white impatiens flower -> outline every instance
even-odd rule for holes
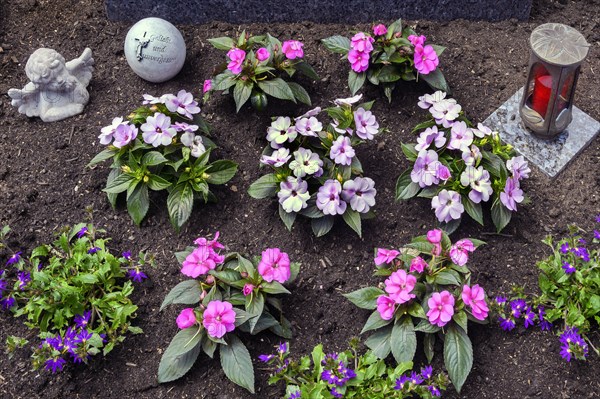
[[[322,176],[323,171],[322,167],[323,163],[318,154],[314,153],[310,150],[301,147],[293,153],[294,157],[294,160],[290,162],[289,166],[295,176],[301,178],[307,175],[313,175],[316,177]]]
[[[291,121],[289,117],[279,117],[274,121],[272,122],[270,127],[267,130],[267,139],[271,144],[272,148],[279,148],[283,143],[288,142],[292,142],[297,136],[297,132],[295,127],[291,125]]]
[[[280,183],[280,190],[278,193],[279,202],[284,210],[288,213],[297,212],[307,207],[307,202],[311,196],[308,192],[308,183],[299,178],[296,178],[289,176],[286,181]]]

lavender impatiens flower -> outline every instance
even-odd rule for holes
[[[374,115],[370,111],[366,111],[362,107],[357,109],[354,113],[354,119],[356,127],[356,132],[357,136],[364,140],[372,140],[377,133],[379,133],[379,125]]]
[[[514,178],[507,178],[505,186],[504,191],[500,193],[500,200],[504,206],[508,209],[512,211],[517,211],[517,204],[522,202],[524,199],[523,191],[520,189],[520,185],[518,180]]]
[[[279,148],[283,143],[288,142],[292,142],[297,136],[297,131],[295,127],[291,125],[291,121],[289,117],[279,117],[274,121],[272,122],[270,127],[267,130],[267,139],[270,143],[272,148]]]
[[[296,178],[289,176],[286,181],[280,183],[280,191],[277,193],[279,201],[282,207],[287,213],[298,212],[307,207],[307,202],[310,198],[310,193],[308,193],[308,183],[299,178]]]
[[[434,118],[437,124],[445,127],[446,128],[450,128],[453,124],[455,120],[459,115],[462,109],[462,107],[453,99],[444,99],[435,103],[429,108],[429,111]]]
[[[311,150],[300,147],[298,150],[293,153],[295,159],[290,162],[289,166],[296,177],[301,178],[310,175],[317,177],[321,176],[323,172],[323,162],[317,153],[313,153]]]
[[[197,125],[189,124],[185,122],[181,122],[177,121],[173,126],[178,132],[187,132],[192,133],[198,130],[199,126]]]
[[[175,128],[171,126],[171,118],[162,113],[156,112],[154,116],[150,116],[146,119],[146,123],[141,125],[141,130],[143,131],[142,136],[145,142],[156,147],[163,145],[165,146],[171,144],[173,138],[177,132]]]
[[[339,181],[330,179],[326,181],[324,185],[319,188],[317,195],[316,206],[320,210],[326,215],[332,215],[343,214],[346,210],[347,205],[345,201],[342,200],[340,195],[342,190],[341,185]]]
[[[491,184],[489,172],[483,168],[483,165],[476,168],[468,165],[461,175],[460,181],[462,186],[470,187],[469,198],[475,203],[479,203],[482,201],[487,202],[493,192]]]
[[[453,220],[460,219],[462,214],[464,211],[464,207],[462,203],[460,194],[454,191],[443,189],[432,200],[432,208],[435,212],[435,214],[439,221],[447,223]]]
[[[481,123],[478,123],[477,128],[472,128],[473,134],[478,137],[480,138],[484,138],[486,136],[492,135],[492,130]]]
[[[350,204],[352,209],[360,213],[365,213],[369,212],[370,208],[375,205],[375,200],[376,190],[374,187],[375,183],[371,178],[365,177],[366,178],[356,177],[355,179],[344,182],[342,194],[342,199]]]
[[[166,101],[165,104],[168,110],[172,112],[177,112],[177,113],[186,117],[191,120],[193,118],[193,114],[198,114],[200,111],[198,104],[194,99],[192,93],[187,92],[184,90],[180,90],[176,96],[169,96]]]
[[[138,133],[138,128],[134,125],[128,123],[126,124],[120,124],[115,131],[113,135],[114,139],[113,145],[118,148],[121,148],[127,145],[131,142],[137,137]]]
[[[437,149],[443,147],[446,142],[446,138],[443,131],[439,131],[437,126],[433,126],[423,131],[417,139],[417,144],[414,150],[421,151],[429,148],[431,144],[434,144]]]
[[[318,119],[314,117],[302,118],[296,121],[295,126],[296,131],[300,134],[304,136],[317,137],[317,133],[322,131],[323,127],[322,123],[318,121]]]
[[[112,120],[111,125],[102,128],[101,133],[98,137],[101,145],[107,145],[111,143],[114,134],[116,130],[123,122],[123,117],[117,117]]]
[[[355,150],[352,148],[350,138],[343,136],[339,136],[332,144],[330,152],[330,157],[336,164],[345,165],[351,165],[352,159],[355,155]]]
[[[433,150],[423,150],[419,152],[412,171],[411,172],[411,181],[418,184],[422,188],[435,184],[439,184],[439,180],[437,176],[437,170],[440,163],[438,160],[438,154]]]
[[[480,149],[475,145],[471,145],[470,149],[462,153],[462,158],[465,163],[465,165],[470,166],[476,166],[482,158],[482,155]]]
[[[525,160],[523,156],[516,156],[507,161],[506,164],[507,169],[512,172],[513,177],[519,180],[524,178],[528,178],[531,171],[526,160]]]
[[[473,133],[471,129],[467,127],[466,123],[462,121],[454,123],[451,128],[451,135],[450,140],[447,146],[448,149],[459,150],[463,152],[469,151],[469,147],[473,142]]]
[[[446,96],[446,93],[441,91],[437,91],[432,94],[426,94],[418,98],[419,99],[418,106],[423,109],[429,110],[432,106],[444,100]],[[456,103],[456,100],[452,99],[448,99],[449,102]]]
[[[286,164],[291,158],[289,149],[285,148],[279,148],[273,152],[270,156],[266,155],[262,155],[260,161],[261,163],[275,167],[280,167]]]

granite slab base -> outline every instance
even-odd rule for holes
[[[394,20],[400,18],[415,20],[452,20],[460,18],[474,20],[498,21],[514,18],[521,20],[528,20],[533,0],[375,0],[371,1],[355,0],[296,0],[292,2],[277,0],[171,0],[167,1],[147,0],[105,0],[108,18],[112,20],[134,21],[148,17],[158,17],[177,24],[195,24],[216,21],[235,23],[264,22],[291,22],[312,21],[322,23],[352,23]]]
[[[600,131],[600,123],[578,108],[573,108],[573,119],[565,131],[560,134],[556,139],[548,141],[537,138],[528,131],[522,122],[519,112],[520,101],[522,96],[523,89],[520,89],[484,121],[484,125],[488,126],[494,131],[498,131],[502,140],[506,143],[511,144],[517,151],[550,177],[555,177],[581,152],[593,141]]]

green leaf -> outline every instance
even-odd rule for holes
[[[380,359],[385,359],[389,354],[391,350],[390,339],[391,334],[392,330],[392,326],[388,326],[378,330],[374,333],[365,341],[365,345],[372,350],[373,354]]]
[[[210,165],[206,170],[206,173],[210,176],[205,180],[210,184],[220,185],[229,181],[234,176],[237,171],[238,166],[235,162],[228,160],[217,160]]]
[[[393,356],[397,363],[408,362],[413,360],[417,345],[416,336],[411,316],[405,316],[394,324],[391,335],[390,343]]]
[[[245,308],[246,312],[250,315],[250,319],[248,321],[250,333],[254,333],[254,329],[257,323],[263,312],[265,300],[265,295],[261,293],[257,293],[259,294],[248,296],[246,297],[246,301]]]
[[[229,70],[216,76],[213,83],[213,90],[220,90],[224,91],[235,85],[237,81],[236,76],[232,74]]]
[[[483,226],[484,225],[483,218],[483,214],[482,210],[481,203],[474,203],[471,199],[467,197],[465,201],[463,201],[463,204],[466,212],[476,221],[481,225]]]
[[[342,216],[347,225],[351,227],[358,235],[358,236],[362,238],[361,227],[361,219],[360,214],[356,211],[353,210],[348,207],[346,211]]]
[[[358,307],[362,309],[372,310],[376,309],[377,305],[377,300],[380,295],[386,295],[384,291],[378,288],[374,287],[365,287],[352,292],[345,294],[341,294],[351,302]]]
[[[196,280],[186,280],[181,282],[171,289],[163,301],[160,307],[160,311],[170,304],[186,304],[190,305],[198,303],[202,292],[200,287],[200,283]]]
[[[332,229],[335,220],[333,216],[327,215],[319,218],[315,218],[311,220],[311,226],[314,233],[316,237],[320,237],[328,233]]]
[[[379,81],[385,83],[393,83],[401,79],[402,75],[399,73],[398,68],[392,65],[385,65],[381,70],[378,76]]]
[[[429,363],[430,364],[433,359],[434,355],[435,335],[433,334],[425,334],[423,343],[424,347],[424,352],[426,356],[428,364]]]
[[[414,197],[419,192],[420,188],[419,184],[412,182],[410,174],[411,174],[411,169],[408,169],[400,175],[398,179],[396,184],[396,188],[395,197],[396,201],[402,200],[406,200]]]
[[[188,220],[192,212],[193,206],[193,189],[186,181],[176,186],[170,193],[167,199],[167,205],[171,223],[177,230]]]
[[[430,334],[436,333],[441,330],[441,328],[435,325],[431,324],[428,320],[424,319],[423,319],[414,327],[415,331],[420,331],[425,333]]]
[[[279,215],[281,219],[284,223],[289,232],[290,231],[291,231],[293,225],[296,218],[297,214],[296,212],[289,212],[289,213],[284,210],[281,204],[279,204]]]
[[[267,108],[268,102],[267,96],[263,92],[257,91],[253,91],[253,92],[250,99],[251,100],[251,104],[253,108],[259,111],[262,111]]]
[[[292,262],[290,265],[290,277],[287,281],[288,284],[293,282],[297,277],[299,273],[300,269],[300,263],[296,262]]]
[[[398,32],[402,32],[402,21],[403,20],[399,19],[395,21],[390,25],[389,24],[388,30],[386,34],[386,39],[390,40],[394,35],[394,33]]]
[[[150,175],[149,177],[148,186],[151,190],[158,191],[164,190],[172,185],[172,183],[165,179],[157,175]]]
[[[351,45],[351,41],[347,37],[336,35],[321,40],[325,47],[330,51],[341,54],[346,54],[350,51]]]
[[[432,44],[431,45],[432,47],[436,53],[438,57],[445,51],[446,47],[438,45]]]
[[[453,285],[460,286],[461,284],[460,280],[457,273],[454,271],[450,271],[446,270],[441,272],[436,275],[434,280],[435,284],[442,285]]]
[[[227,341],[229,345],[222,345],[220,348],[220,355],[221,363],[224,373],[231,381],[253,393],[254,393],[254,372],[250,355],[247,349],[237,336],[229,333]]]
[[[169,162],[168,161],[160,152],[156,151],[150,151],[143,155],[141,163],[144,165],[149,166],[153,166],[165,163]]]
[[[266,293],[275,295],[278,294],[290,294],[290,291],[285,288],[281,283],[274,281],[270,282],[265,282],[261,283],[261,291],[265,292]]]
[[[274,196],[279,188],[279,183],[275,175],[271,173],[261,177],[249,186],[248,193],[252,198],[261,199]]]
[[[121,171],[119,168],[115,168],[110,170],[110,172],[107,178],[107,186],[111,184],[120,174],[121,176]],[[116,208],[116,202],[118,197],[118,193],[106,193],[109,201],[113,209]]]
[[[235,85],[233,93],[234,100],[236,104],[236,112],[239,112],[242,106],[247,102],[250,97],[252,92],[253,84],[242,80],[238,80]]]
[[[218,345],[217,343],[205,336],[204,335],[201,343],[202,349],[210,358],[213,358],[214,354],[215,351]]]
[[[235,47],[235,43],[234,43],[233,39],[232,39],[228,37],[217,37],[219,38],[214,38],[208,39],[209,43],[210,43],[217,49],[221,50],[225,50],[227,51]]]
[[[376,309],[370,316],[361,330],[360,335],[368,331],[379,329],[391,323],[394,319],[386,320],[382,319],[379,312]]]
[[[300,84],[293,82],[287,82],[288,85],[292,91],[294,96],[296,100],[307,105],[312,105],[310,97],[308,93]]]
[[[296,103],[295,97],[289,85],[283,79],[279,78],[275,78],[271,80],[259,81],[257,86],[267,94],[273,97],[284,100],[289,100]]]
[[[313,80],[319,80],[320,78],[311,65],[304,61],[294,64],[294,68],[296,69],[309,78]],[[289,81],[288,84],[290,83]]]
[[[460,311],[460,312],[455,313],[452,318],[465,332],[468,332],[467,327],[468,329],[468,320],[467,315],[464,311]]]
[[[355,71],[351,70],[349,73],[348,82],[348,86],[350,90],[352,95],[355,95],[361,88],[364,84],[366,77],[366,72],[356,73]]]
[[[108,149],[108,148],[103,150],[94,157],[86,166],[89,167],[93,166],[97,164],[113,157],[118,153],[118,151],[113,149]]]
[[[134,177],[128,174],[123,173],[118,175],[115,179],[109,182],[106,187],[103,191],[107,193],[117,194],[126,191],[131,183],[135,180]]]
[[[498,198],[497,198],[493,204],[491,208],[491,213],[492,219],[498,233],[502,231],[506,227],[510,221],[512,216],[512,212],[502,204]]]
[[[459,393],[471,370],[473,362],[473,353],[471,341],[465,331],[454,325],[450,325],[445,335],[444,350],[444,362],[450,378],[454,386]]]
[[[131,216],[135,224],[139,226],[141,222],[144,218],[148,212],[149,206],[148,186],[144,184],[139,184],[133,191],[127,200],[127,207],[129,215]]]
[[[432,88],[436,90],[440,90],[449,93],[450,89],[440,69],[438,68],[428,74],[424,75],[419,73],[419,77],[423,80]]]
[[[190,328],[181,330],[175,336],[164,353],[159,364],[158,377],[158,382],[163,383],[175,380],[185,375],[193,365],[197,358],[201,349],[200,340],[202,335],[199,331],[199,327],[192,327]]]
[[[403,152],[407,159],[412,162],[415,162],[418,157],[418,152],[415,148],[415,144],[406,144],[402,143],[401,146]]]

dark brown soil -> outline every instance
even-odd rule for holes
[[[70,366],[58,375],[30,371],[28,352],[11,359],[0,355],[0,397],[55,398],[73,397],[124,398],[249,398],[253,397],[227,380],[216,361],[202,356],[190,373],[175,383],[157,385],[156,374],[161,355],[176,331],[177,307],[157,312],[164,295],[183,278],[172,253],[190,244],[198,235],[219,230],[230,249],[256,255],[265,247],[277,245],[303,264],[300,277],[285,304],[287,316],[294,321],[293,352],[304,354],[320,341],[330,350],[343,349],[351,336],[357,335],[369,312],[358,310],[339,295],[374,282],[372,255],[375,246],[396,247],[434,226],[435,220],[427,200],[395,203],[392,196],[399,171],[409,166],[402,156],[399,142],[411,140],[410,129],[425,116],[415,103],[427,87],[408,83],[395,92],[391,106],[377,89],[367,89],[366,98],[377,99],[374,109],[382,125],[392,130],[358,152],[368,175],[377,181],[377,220],[365,223],[363,240],[339,224],[326,238],[314,239],[306,222],[298,223],[290,234],[279,220],[274,202],[253,200],[245,193],[250,182],[260,176],[258,161],[270,115],[298,115],[307,108],[277,103],[262,115],[245,108],[236,115],[232,98],[217,96],[203,110],[212,123],[221,154],[240,163],[240,172],[227,186],[216,190],[220,203],[198,209],[179,235],[169,225],[163,198],[157,197],[140,229],[134,226],[123,207],[113,212],[102,192],[109,165],[90,170],[84,167],[100,148],[96,138],[101,127],[138,106],[143,93],[160,94],[185,89],[196,92],[224,55],[207,44],[207,38],[233,34],[242,28],[258,34],[268,30],[274,35],[304,40],[307,58],[323,79],[308,86],[315,105],[327,105],[332,99],[349,96],[346,84],[348,65],[319,45],[319,39],[370,26],[320,25],[312,23],[236,26],[222,22],[198,26],[180,26],[188,47],[187,61],[180,76],[160,86],[140,80],[129,68],[123,56],[123,41],[129,25],[107,21],[101,0],[11,0],[0,5],[0,94],[27,82],[23,67],[30,54],[39,47],[52,47],[71,60],[86,47],[92,48],[97,65],[90,87],[91,99],[83,114],[57,123],[46,123],[18,114],[5,94],[0,95],[0,224],[9,223],[15,231],[10,244],[25,251],[50,240],[58,227],[83,220],[86,206],[94,206],[95,223],[108,229],[114,250],[148,250],[157,254],[158,268],[147,271],[150,277],[133,295],[140,308],[136,322],[146,333],[129,339],[106,358],[98,357],[85,367]],[[530,22],[507,21],[498,23],[457,21],[444,23],[417,21],[418,30],[433,42],[449,47],[440,62],[457,99],[471,118],[481,122],[524,83],[528,59],[528,37],[533,27],[546,22],[565,22],[582,32],[592,47],[580,79],[576,99],[578,107],[600,120],[600,1],[535,0]],[[599,142],[598,138],[554,181],[535,168],[525,187],[533,203],[523,208],[501,236],[493,234],[493,227],[465,223],[454,237],[474,236],[489,242],[471,258],[475,281],[494,294],[508,290],[512,284],[525,284],[529,292],[536,289],[537,270],[534,261],[548,254],[540,240],[549,233],[563,235],[569,222],[589,228],[600,209]],[[550,334],[523,330],[505,334],[495,326],[473,327],[470,333],[475,347],[475,364],[461,395],[451,392],[449,398],[600,398],[600,360],[593,354],[588,362],[567,364],[560,357],[556,338]],[[27,335],[21,321],[0,313],[0,342],[10,335]],[[266,372],[256,363],[258,398],[278,398],[282,387],[268,387]],[[245,339],[254,359],[278,341],[273,335],[263,335],[254,340]],[[439,350],[434,367],[441,367]]]

